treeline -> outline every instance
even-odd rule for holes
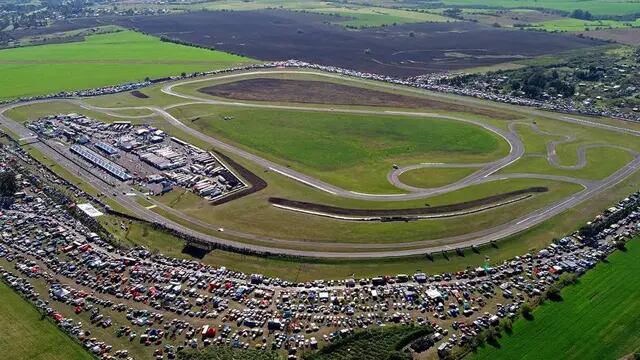
[[[197,350],[193,349],[178,351],[177,356],[177,360],[278,360],[282,359],[276,352],[250,349],[234,349],[229,346],[211,345],[205,348]]]
[[[433,329],[429,326],[403,325],[405,326],[380,327],[363,330],[337,340],[324,347],[319,351],[303,357],[306,360],[330,360],[334,359],[347,360],[358,360],[362,359],[379,360],[395,360],[410,359],[409,354],[403,351],[406,346],[420,338],[427,336],[433,333]]]
[[[203,45],[196,43],[172,38],[162,35],[161,37],[160,35],[160,40],[164,42],[172,43],[180,45],[193,47],[207,50],[216,51],[222,51],[215,48],[215,47]],[[233,55],[240,56],[244,56],[244,55],[229,51],[223,51],[226,53]],[[152,34],[148,34],[146,35],[154,36],[156,36]],[[136,29],[136,31],[140,32],[140,31]]]
[[[560,75],[556,69],[548,71],[544,68],[534,67],[522,72],[518,78],[512,79],[509,83],[511,90],[524,92],[529,98],[540,99],[545,93],[552,96],[560,94],[565,97],[571,97],[575,92],[575,84],[560,78]]]

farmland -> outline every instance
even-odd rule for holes
[[[499,348],[487,345],[468,359],[555,359],[560,352],[567,359],[619,359],[640,350],[640,339],[637,335],[640,331],[640,303],[638,296],[640,285],[634,278],[640,269],[640,263],[636,260],[640,254],[640,239],[636,238],[627,243],[628,250],[614,254],[604,263],[582,277],[577,285],[570,286],[562,291],[562,301],[546,303],[534,311],[532,321],[521,319],[513,323],[513,334],[503,336],[499,341]]]
[[[4,282],[0,282],[0,316],[2,320],[2,327],[0,327],[0,352],[5,355],[10,354],[10,359],[23,360],[65,360],[69,359],[90,360],[95,359],[68,336],[64,334],[51,322],[47,319],[43,319],[38,311],[7,286]]]
[[[640,19],[633,21],[598,20],[584,20],[569,18],[557,20],[551,20],[539,23],[533,23],[523,28],[530,29],[552,31],[575,32],[595,30],[600,30],[615,29],[635,27],[640,27]]]
[[[468,22],[432,23],[419,23],[364,29],[354,31],[330,24],[334,17],[324,15],[277,10],[258,10],[260,11],[206,12],[125,18],[115,20],[119,25],[159,36],[165,36],[262,60],[297,59],[310,62],[394,76],[414,76],[428,72],[460,69],[491,65],[574,49],[602,45],[602,42],[570,36],[537,32],[516,32]],[[322,43],[322,49],[314,45]]]
[[[0,99],[22,97],[104,86],[143,80],[147,77],[154,78],[175,75],[185,72],[201,71],[233,66],[242,63],[253,62],[249,59],[212,50],[193,48],[160,41],[160,39],[130,31],[122,31],[113,33],[89,36],[82,42],[37,46],[0,50],[0,71],[4,74],[0,84]]]
[[[527,8],[548,9],[569,12],[578,9],[588,11],[595,15],[604,15],[613,16],[637,13],[638,9],[637,3],[633,1],[627,0],[567,0],[560,1],[550,0],[539,0],[534,3],[529,5],[517,0],[485,0],[481,1],[475,0],[443,0],[444,5],[453,5],[472,8],[476,7],[511,8],[516,9]]]

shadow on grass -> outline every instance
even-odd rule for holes
[[[495,348],[500,349],[501,347],[500,343],[499,343],[497,338],[493,338],[491,339],[487,339],[487,344]]]
[[[546,298],[553,302],[562,302],[563,300],[563,299],[560,293],[556,294],[555,293],[553,294],[549,294]]]
[[[186,244],[182,250],[182,254],[186,254],[198,259],[203,259],[209,252],[209,250],[202,249],[191,245]]]

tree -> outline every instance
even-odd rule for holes
[[[552,301],[561,301],[562,299],[561,294],[561,290],[560,286],[557,285],[559,284],[554,284],[550,285],[546,292],[546,298]]]
[[[462,10],[459,8],[454,8],[450,9],[446,9],[443,11],[443,15],[449,17],[456,18],[460,19],[462,16]]]
[[[5,171],[0,174],[0,196],[13,196],[17,190],[17,185],[16,178],[14,173],[10,171]]]
[[[578,276],[574,273],[565,273],[561,275],[559,279],[559,283],[564,287],[570,285],[576,284],[578,280]]]
[[[526,304],[523,304],[521,308],[522,314],[525,319],[529,320],[533,319],[532,310],[531,306],[529,304],[525,303]]]
[[[577,19],[586,20],[590,20],[592,19],[592,15],[589,11],[585,11],[580,9],[575,9],[571,14],[570,16]]]

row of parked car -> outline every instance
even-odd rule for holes
[[[92,231],[66,207],[56,203],[44,189],[49,186],[64,186],[64,182],[55,182],[46,170],[24,166],[29,157],[15,149],[8,151],[4,146],[0,151],[0,164],[14,163],[21,194],[14,203],[0,214],[0,264],[14,270],[4,270],[3,275],[15,289],[45,289],[26,296],[47,310],[52,319],[87,344],[91,351],[105,358],[131,356],[131,348],[112,349],[109,338],[92,338],[90,334],[100,327],[113,334],[113,338],[124,337],[150,348],[156,358],[172,358],[184,347],[199,348],[215,343],[241,348],[276,349],[294,358],[323,344],[367,328],[400,324],[415,324],[434,328],[431,338],[443,354],[454,346],[465,344],[485,328],[498,325],[502,318],[516,317],[523,303],[539,296],[565,272],[582,274],[614,250],[613,241],[621,241],[638,232],[638,210],[625,208],[634,202],[618,203],[628,215],[606,228],[616,230],[606,236],[597,235],[588,238],[575,234],[563,238],[543,249],[516,257],[508,261],[449,273],[383,275],[364,279],[322,280],[298,283],[256,274],[250,275],[192,260],[172,258],[141,247],[127,248],[116,246]],[[34,186],[35,178],[41,179],[40,186]]]

